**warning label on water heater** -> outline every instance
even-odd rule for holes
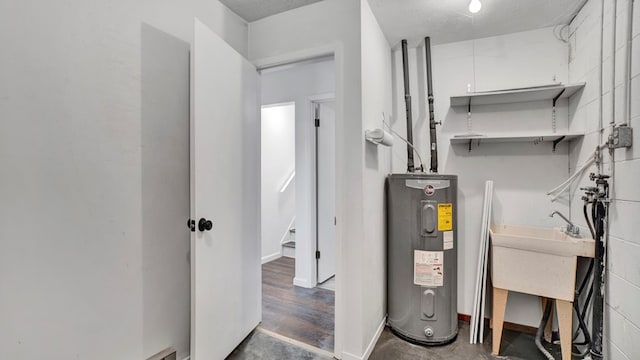
[[[453,231],[446,231],[444,232],[443,233],[443,249],[446,250],[453,249],[454,245],[453,244],[453,240],[454,236],[453,235]]]
[[[438,206],[438,231],[448,231],[453,229],[453,208],[452,203],[439,203]]]
[[[414,250],[414,285],[437,287],[438,286],[443,286],[443,279],[444,267],[443,265],[444,259],[442,251],[428,251]]]

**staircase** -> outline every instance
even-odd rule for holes
[[[295,258],[295,227],[293,227],[289,229],[289,236],[287,241],[282,244],[282,252],[283,256],[293,258]]]

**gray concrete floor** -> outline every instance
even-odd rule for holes
[[[460,322],[458,336],[453,343],[446,345],[429,347],[411,344],[399,338],[391,332],[389,328],[385,328],[372,353],[370,360],[404,359],[445,360],[487,360],[500,359],[523,360],[547,360],[536,348],[533,335],[508,330],[504,330],[501,347],[500,357],[491,356],[491,330],[486,328],[484,344],[469,344],[469,324],[465,322]],[[561,359],[559,346],[555,345],[547,346],[556,359]]]
[[[261,359],[268,360],[300,359],[301,360],[331,360],[331,358],[322,356],[285,342],[258,331],[254,331],[226,358],[229,360],[257,360]]]
[[[487,328],[485,344],[469,345],[469,324],[465,322],[460,322],[458,338],[453,343],[442,346],[428,347],[411,344],[395,336],[389,329],[385,328],[371,355],[369,360],[394,360],[409,359],[432,360],[490,360],[499,359],[522,360],[545,360],[544,356],[536,348],[533,335],[508,330],[504,330],[501,348],[500,357],[491,356],[491,331]],[[234,360],[246,359],[251,360],[263,359],[268,360],[299,359],[306,360],[329,360],[328,357],[321,356],[254,330],[234,351],[228,358]],[[559,345],[546,345],[556,359],[561,358]]]

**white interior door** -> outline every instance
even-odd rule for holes
[[[335,222],[335,118],[334,101],[318,103],[320,123],[316,129],[317,133],[317,224],[317,248],[320,253],[317,262],[317,274],[318,282],[322,283],[335,275],[336,259]]]
[[[206,26],[196,19],[192,60],[191,172],[191,215],[196,224],[191,239],[192,296],[191,313],[191,360],[223,359],[257,326],[261,318],[259,206],[260,168],[259,150],[260,146],[257,98],[257,73],[255,67]],[[213,229],[204,232],[199,229],[200,219],[211,220]]]

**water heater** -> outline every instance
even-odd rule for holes
[[[407,340],[421,344],[432,345],[444,344],[454,340],[458,332],[457,302],[457,176],[419,173],[391,174],[387,179],[387,253],[388,325],[394,333]]]

